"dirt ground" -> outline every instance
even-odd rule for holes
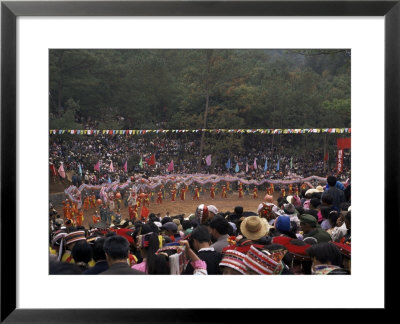
[[[162,217],[164,217],[168,211],[170,216],[185,214],[184,217],[188,217],[191,213],[195,213],[197,206],[201,204],[215,205],[220,212],[225,212],[229,211],[232,212],[236,206],[242,206],[244,211],[248,211],[257,212],[257,207],[261,202],[266,193],[259,191],[257,199],[254,199],[252,195],[244,195],[244,197],[240,199],[238,197],[238,193],[234,192],[228,195],[228,198],[223,198],[217,197],[213,201],[209,195],[200,195],[199,201],[195,200],[194,202],[191,197],[187,195],[185,201],[180,200],[172,201],[169,199],[164,199],[162,204],[157,204],[155,201],[150,203],[149,209],[150,213],[158,214]],[[84,217],[83,226],[88,227],[92,222],[92,215],[94,215],[96,210],[94,207],[84,211]],[[129,218],[128,208],[121,204],[121,213],[122,219]],[[63,217],[63,212],[62,205],[55,210]],[[276,205],[276,200],[279,196],[279,193],[274,193],[274,202]],[[139,216],[140,214],[141,208],[139,208]]]

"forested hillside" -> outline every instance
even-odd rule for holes
[[[350,127],[350,51],[345,50],[155,50],[50,50],[50,88],[49,93],[50,129],[151,129],[168,128],[172,129],[211,128],[273,128]]]

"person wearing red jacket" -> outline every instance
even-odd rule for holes
[[[213,184],[210,189],[210,195],[212,200],[214,200],[215,196],[215,184]]]
[[[195,190],[195,193],[193,197],[193,200],[199,200],[199,188],[197,185],[194,190]]]

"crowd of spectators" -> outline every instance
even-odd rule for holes
[[[240,206],[234,206],[232,211],[223,212],[218,210],[218,206],[201,204],[189,215],[159,215],[151,214],[145,218],[115,220],[110,226],[104,222],[93,223],[89,227],[77,226],[52,212],[50,216],[49,246],[50,274],[82,274],[87,275],[102,274],[106,275],[121,274],[141,275],[145,274],[206,275],[334,275],[351,273],[351,184],[344,185],[334,176],[328,176],[325,183],[313,189],[302,190],[298,195],[283,196],[274,202],[272,196],[267,194],[259,205],[257,211],[246,211]]]
[[[140,173],[147,177],[172,173],[179,174],[190,174],[197,173],[197,169],[199,156],[200,136],[195,134],[177,134],[158,136],[145,135],[141,136],[109,135],[71,135],[67,136],[51,135],[49,146],[49,162],[57,171],[62,162],[65,172],[74,172],[76,176],[74,184],[99,184],[109,181],[115,181],[126,182],[129,174]],[[200,173],[221,175],[229,173],[250,179],[285,179],[290,178],[294,175],[305,178],[311,176],[323,176],[328,173],[335,173],[336,161],[324,164],[324,151],[322,147],[311,149],[304,154],[293,154],[283,145],[271,146],[271,138],[265,137],[264,141],[256,140],[245,140],[244,148],[237,152],[229,152],[225,150],[219,154],[212,156],[212,165],[208,166],[205,159],[206,155],[201,158]],[[341,180],[346,180],[350,175],[351,153],[345,151],[343,163],[343,169],[340,175]],[[153,154],[155,158],[155,164],[150,166],[147,162]],[[172,159],[174,163],[174,169],[171,173],[167,169]],[[98,162],[100,171],[96,171],[94,167]],[[231,168],[225,167],[230,158]],[[239,167],[239,172],[234,171],[237,163]],[[115,171],[110,171],[111,162]],[[263,169],[267,159],[267,170]],[[256,158],[256,169],[254,169],[254,162]],[[124,171],[125,162],[127,167]]]

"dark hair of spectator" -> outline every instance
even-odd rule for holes
[[[320,210],[321,212],[321,216],[322,214],[323,219],[328,219],[330,211],[333,210],[328,206],[321,206]]]
[[[229,222],[225,219],[221,217],[217,217],[215,216],[210,222],[208,226],[213,229],[214,229],[221,235],[223,235],[228,234],[230,225],[229,226]]]
[[[325,264],[329,262],[333,265],[340,266],[342,265],[342,256],[340,251],[335,245],[328,243],[320,243],[313,245],[305,251],[309,256],[313,258],[315,257],[320,263]]]
[[[159,220],[155,214],[153,213],[152,212],[149,216],[149,221],[154,222],[158,222]]]
[[[196,227],[191,234],[190,239],[192,240],[196,240],[201,243],[205,242],[209,242],[211,241],[211,237],[208,230],[206,226],[202,225],[200,225]]]
[[[330,211],[328,218],[330,224],[332,228],[336,226],[337,219],[339,218],[339,213],[337,211],[333,210],[334,211]]]
[[[321,197],[321,201],[326,204],[328,205],[332,205],[333,201],[333,197],[328,193],[326,193]]]
[[[300,215],[304,214],[304,207],[302,206],[296,206],[295,209],[299,212],[299,216]]]
[[[164,255],[160,254],[161,255],[155,255],[148,259],[147,262],[147,270],[148,274],[162,275],[166,275],[170,274],[169,262],[168,258]]]
[[[310,201],[310,204],[315,208],[317,208],[321,203],[320,199],[316,198],[312,198]]]
[[[103,260],[106,260],[105,252],[104,251],[104,246],[105,238],[103,237],[99,237],[101,238],[96,239],[94,243],[93,244],[93,260],[96,262]]]
[[[347,201],[349,202],[351,198],[351,186],[350,184],[345,188],[344,192],[346,200]]]
[[[188,229],[192,227],[192,224],[190,220],[185,220],[182,222],[182,226],[183,230],[184,230]]]
[[[348,202],[344,202],[340,204],[340,210],[343,211],[348,211],[348,208],[352,205]]]
[[[162,218],[161,223],[163,225],[168,222],[172,222],[172,218],[168,216],[164,216],[166,217]]]
[[[119,260],[128,258],[129,250],[129,241],[125,238],[121,236],[117,235],[114,235],[107,238],[106,239],[104,243],[104,250],[107,255],[113,260]]]
[[[345,216],[345,220],[347,220],[351,225],[351,212],[349,211]]]
[[[337,178],[336,177],[331,175],[332,176],[328,176],[327,178],[327,182],[330,187],[335,187],[337,180]]]
[[[76,243],[71,252],[71,254],[73,258],[76,263],[80,262],[89,263],[92,258],[92,248],[90,244],[85,240],[81,240],[77,242]]]

